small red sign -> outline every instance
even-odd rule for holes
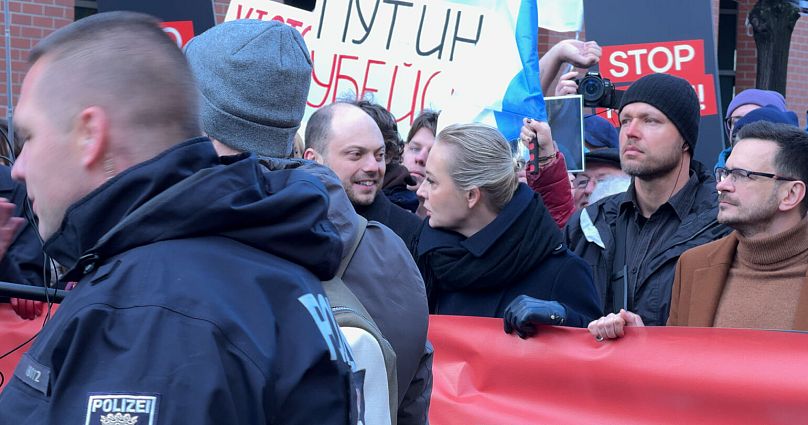
[[[655,73],[664,73],[677,76],[688,80],[698,97],[702,116],[714,115],[718,113],[715,82],[713,74],[705,74],[705,63],[704,44],[703,40],[683,40],[680,41],[604,46],[602,58],[599,65],[602,77],[617,83],[619,89],[623,90],[627,89],[626,83],[631,83],[640,79],[641,77]],[[611,121],[617,125],[620,121],[616,118],[616,113],[612,113]]]
[[[175,42],[179,48],[183,48],[187,42],[195,36],[193,25],[193,21],[173,21],[171,22],[163,22],[161,25],[163,29]]]
[[[704,47],[703,40],[684,40],[680,41],[608,46],[604,46],[602,58],[599,65],[603,77],[607,78],[616,83],[635,81],[644,76],[655,73],[664,73],[679,76],[692,81],[705,74]]]

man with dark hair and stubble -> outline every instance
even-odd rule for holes
[[[685,79],[665,74],[652,74],[635,81],[624,94],[619,112],[620,125],[619,134],[621,169],[633,179],[626,192],[609,196],[577,212],[566,224],[565,239],[570,248],[591,265],[596,283],[599,289],[605,312],[634,311],[648,324],[663,325],[667,322],[675,266],[681,252],[725,236],[730,230],[715,220],[717,210],[714,178],[710,170],[692,158],[699,134],[700,108],[697,94]]]
[[[410,175],[408,169],[401,164],[401,157],[404,143],[401,139],[395,117],[392,113],[382,106],[366,99],[351,102],[367,113],[378,125],[385,143],[385,170],[382,188],[383,193],[391,203],[411,212],[415,212],[418,205],[418,199],[414,192],[408,190],[408,186],[414,185],[415,181]]]
[[[668,326],[681,326],[793,330],[808,330],[808,236],[806,183],[808,179],[808,134],[795,126],[765,122],[756,122],[744,126],[739,133],[739,138],[724,166],[716,169],[717,187],[719,194],[718,221],[734,229],[727,237],[689,250],[680,257],[676,270]],[[643,319],[631,312],[620,312],[591,323],[588,330],[598,339],[622,337],[626,326],[644,326]]]
[[[422,220],[411,212],[417,207],[417,198],[414,193],[408,190],[407,186],[415,184],[415,180],[411,177],[407,169],[400,164],[401,158],[401,147],[403,143],[398,135],[397,127],[394,116],[382,106],[366,100],[350,102],[365,112],[377,123],[385,142],[385,167],[382,192],[377,194],[372,203],[368,205],[355,205],[357,212],[368,220],[374,220],[386,225],[396,232],[410,248],[420,228]],[[334,123],[329,124],[333,131]]]
[[[311,116],[306,129],[304,158],[316,161],[325,165],[332,169],[340,179],[347,194],[357,212],[368,220],[375,220],[387,226],[397,234],[411,250],[421,225],[421,220],[414,214],[392,203],[380,189],[385,175],[386,168],[385,159],[386,145],[380,128],[373,119],[361,106],[351,102],[338,102],[319,109]]]
[[[49,35],[31,51],[31,68],[24,80],[15,118],[25,145],[11,172],[14,178],[25,182],[46,252],[68,270],[63,280],[78,282],[20,362],[0,398],[0,424],[46,423],[193,424],[346,424],[357,416],[352,363],[323,294],[320,280],[333,276],[339,264],[341,244],[332,223],[326,219],[328,200],[324,186],[304,172],[264,173],[255,158],[244,156],[221,161],[209,139],[203,136],[198,123],[198,94],[187,62],[153,17],[130,12],[110,12],[82,19]]]
[[[354,206],[369,206],[381,191],[385,167],[385,143],[379,127],[371,117],[359,107],[347,102],[336,102],[319,109],[310,117],[304,138],[305,147],[304,158],[326,165],[334,171],[340,179],[347,194]]]

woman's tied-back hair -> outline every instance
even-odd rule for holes
[[[483,124],[472,123],[449,125],[438,134],[436,142],[450,147],[454,157],[449,162],[449,173],[455,184],[462,190],[469,190],[474,187],[478,188],[486,195],[482,198],[494,211],[499,212],[511,199],[516,190],[518,183],[516,171],[516,164],[509,145],[503,135],[495,128]]]

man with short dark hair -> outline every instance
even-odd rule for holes
[[[797,330],[808,330],[808,296],[805,291],[808,284],[808,235],[806,183],[808,176],[808,134],[795,126],[756,121],[740,129],[739,139],[724,167],[716,169],[719,195],[718,221],[733,228],[734,232],[719,240],[688,250],[680,257],[676,270],[668,325],[681,326]],[[623,337],[625,326],[643,326],[643,321],[634,313],[623,311],[592,322],[588,328],[597,339]]]
[[[415,119],[410,129],[406,140],[402,157],[402,163],[409,171],[412,178],[416,181],[415,185],[408,187],[411,191],[416,192],[425,177],[424,171],[425,164],[435,140],[437,132],[437,122],[439,113],[431,110],[423,110]]]
[[[700,110],[698,98],[689,83],[684,79],[664,74],[650,74],[633,83],[624,95],[619,113],[621,125],[619,133],[620,160],[623,171],[632,177],[632,183],[626,192],[610,196],[578,212],[567,222],[566,241],[572,250],[590,264],[606,311],[616,312],[623,308],[637,312],[649,324],[664,325],[667,319],[675,264],[680,254],[688,249],[714,240],[728,233],[728,229],[716,222],[716,195],[712,173],[692,158],[698,135]]]
[[[0,424],[45,423],[346,424],[358,417],[352,359],[325,299],[319,280],[332,278],[339,264],[341,244],[333,224],[327,218],[328,199],[323,185],[304,172],[264,173],[255,158],[244,156],[221,161],[209,139],[202,136],[198,118],[198,94],[187,62],[153,17],[130,12],[110,12],[84,18],[51,34],[31,51],[31,68],[24,80],[14,121],[26,143],[12,170],[13,177],[25,182],[47,253],[69,270],[64,279],[78,282],[20,362],[0,398]]]

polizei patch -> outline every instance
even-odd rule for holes
[[[155,394],[89,394],[87,413],[85,425],[156,425],[159,396]]]

